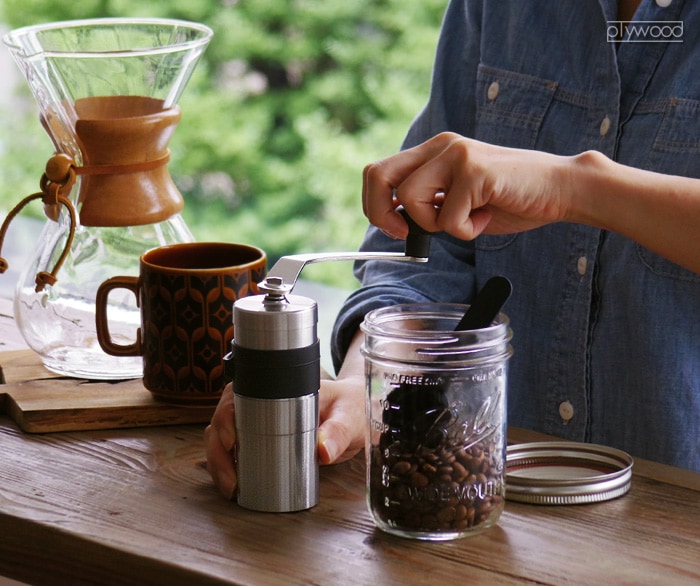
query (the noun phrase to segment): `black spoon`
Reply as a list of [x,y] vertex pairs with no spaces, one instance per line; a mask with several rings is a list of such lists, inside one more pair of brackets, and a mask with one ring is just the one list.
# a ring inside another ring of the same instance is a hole
[[455,331],[478,329],[484,328],[490,326],[511,294],[512,290],[511,282],[505,276],[494,276],[487,281],[477,295],[474,301],[470,306],[456,327]]

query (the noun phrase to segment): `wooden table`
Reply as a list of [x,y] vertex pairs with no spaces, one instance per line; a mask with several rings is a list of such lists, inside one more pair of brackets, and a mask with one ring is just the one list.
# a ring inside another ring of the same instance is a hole
[[[345,464],[321,468],[321,504],[308,511],[291,514],[254,513],[223,499],[214,488],[206,470],[201,425],[189,425],[44,434],[24,434],[9,418],[0,417],[0,574],[34,584],[137,584],[172,585],[240,584],[319,585],[454,584],[700,584],[700,474],[637,460],[630,493],[620,499],[592,505],[544,506],[508,503],[498,526],[474,537],[443,543],[416,542],[386,535],[373,527],[364,502],[364,459],[359,457]],[[10,304],[0,299],[0,350],[23,347],[11,320]],[[528,441],[539,437],[521,430],[511,430],[510,441]]]

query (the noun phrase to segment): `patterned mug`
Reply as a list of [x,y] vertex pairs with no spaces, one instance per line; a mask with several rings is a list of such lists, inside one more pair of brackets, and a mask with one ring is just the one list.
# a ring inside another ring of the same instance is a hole
[[[257,247],[234,243],[194,242],[164,246],[147,251],[140,257],[139,276],[118,276],[101,283],[96,296],[96,324],[98,341],[105,352],[115,356],[143,356],[143,385],[158,399],[175,403],[208,404],[217,402],[225,383],[222,357],[228,352],[233,336],[232,310],[234,301],[244,296],[258,293],[257,284],[265,277],[267,261],[265,252]],[[109,330],[107,315],[110,293],[116,289],[127,289],[135,295],[141,316],[141,324],[134,343],[124,344],[115,342]]]

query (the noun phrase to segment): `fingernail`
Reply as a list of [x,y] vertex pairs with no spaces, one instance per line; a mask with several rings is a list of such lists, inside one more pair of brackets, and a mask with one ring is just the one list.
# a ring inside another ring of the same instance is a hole
[[326,454],[327,458],[327,463],[333,462],[338,456],[338,448],[337,444],[333,439],[329,438],[323,439],[321,444]]

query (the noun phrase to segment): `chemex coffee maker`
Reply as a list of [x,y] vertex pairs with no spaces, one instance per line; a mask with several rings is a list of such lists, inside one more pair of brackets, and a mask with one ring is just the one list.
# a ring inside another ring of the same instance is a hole
[[384,260],[422,262],[428,261],[430,236],[402,212],[410,227],[405,253],[382,253],[378,252],[307,254],[284,256],[275,263],[258,287],[262,294],[238,299],[233,308],[234,334],[231,351],[225,358],[227,370],[233,381],[237,443],[236,450],[239,505],[252,510],[271,512],[289,512],[307,509],[317,504],[319,496],[319,475],[316,445],[319,413],[318,396],[320,385],[320,353],[317,332],[318,311],[315,300],[291,294],[303,267],[310,263],[346,260]]
[[[10,222],[25,205],[37,199],[42,201],[47,221],[18,281],[14,302],[14,315],[19,329],[29,347],[39,355],[45,367],[60,374],[89,379],[137,378],[143,374],[141,357],[110,356],[100,349],[95,330],[95,297],[99,284],[114,275],[137,274],[139,255],[150,248],[195,240],[180,214],[185,204],[166,167],[170,157],[168,144],[182,115],[177,102],[213,34],[207,26],[178,20],[149,18],[108,18],[51,23],[21,28],[7,33],[2,39],[23,73],[40,110],[40,121],[54,145],[55,154],[50,158],[40,182],[40,191],[21,200],[5,219],[0,230],[0,248]],[[127,295],[109,300],[110,331],[122,342],[132,341],[140,321],[139,310]],[[8,268],[8,263],[0,257],[0,274]]]

